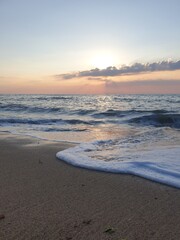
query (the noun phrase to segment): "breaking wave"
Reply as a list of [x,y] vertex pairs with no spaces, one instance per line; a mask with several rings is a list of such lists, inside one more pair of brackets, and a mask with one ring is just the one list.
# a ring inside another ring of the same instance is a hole
[[150,125],[156,127],[168,127],[175,128],[179,129],[180,127],[180,114],[153,114],[151,115],[143,116],[131,119],[131,120],[128,121],[131,123],[138,124],[148,126],[146,125]]

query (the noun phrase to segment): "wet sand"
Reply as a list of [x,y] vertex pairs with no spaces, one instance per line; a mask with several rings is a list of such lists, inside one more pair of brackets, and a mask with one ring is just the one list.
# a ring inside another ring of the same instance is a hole
[[139,240],[180,239],[180,190],[153,182],[137,177],[128,175],[104,173],[77,168],[69,165],[56,159],[55,154],[59,151],[68,148],[72,144],[62,143],[52,143],[25,137],[12,136],[7,134],[0,134],[0,217],[0,239],[5,240],[14,239],[21,240],[28,239],[96,240],[104,240],[108,239],[117,240]]

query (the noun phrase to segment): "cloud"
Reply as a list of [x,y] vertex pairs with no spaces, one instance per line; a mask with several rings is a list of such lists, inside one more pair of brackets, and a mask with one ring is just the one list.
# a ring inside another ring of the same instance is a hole
[[69,73],[66,74],[54,75],[55,78],[62,78],[66,80],[70,79],[75,78],[77,74],[75,73],[67,74]]
[[90,78],[93,77],[112,77],[119,76],[136,74],[143,73],[151,72],[164,71],[169,71],[180,70],[180,60],[178,61],[166,61],[149,63],[145,64],[139,63],[134,63],[134,64],[130,66],[126,65],[122,65],[119,69],[113,66],[108,67],[105,69],[99,69],[97,68],[85,71],[81,71],[73,73],[62,74],[56,75],[54,76],[58,79],[62,79],[67,80],[75,78],[86,77]]

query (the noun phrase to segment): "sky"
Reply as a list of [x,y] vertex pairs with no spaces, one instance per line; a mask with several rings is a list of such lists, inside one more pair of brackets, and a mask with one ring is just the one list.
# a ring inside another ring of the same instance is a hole
[[0,93],[48,94],[109,94],[168,93],[180,93],[180,0],[174,0],[92,0],[0,0]]

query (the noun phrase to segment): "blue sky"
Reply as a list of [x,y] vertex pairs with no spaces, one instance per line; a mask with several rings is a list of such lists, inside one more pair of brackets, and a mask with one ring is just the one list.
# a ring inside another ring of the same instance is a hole
[[0,0],[0,76],[4,76],[25,77],[30,76],[35,77],[66,73],[66,72],[87,70],[96,67],[92,59],[98,56],[113,56],[114,60],[112,64],[118,67],[123,64],[127,65],[137,62],[145,63],[172,59],[173,60],[180,60],[180,0],[153,0],[149,1],[135,0],[30,0]]

